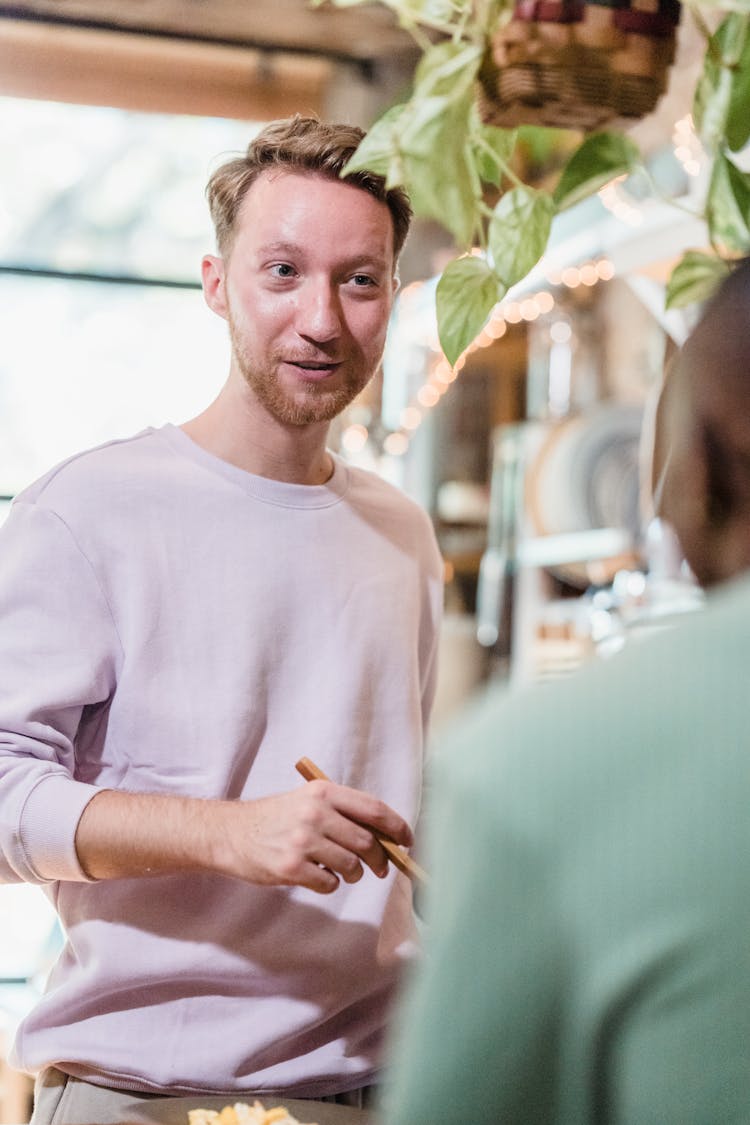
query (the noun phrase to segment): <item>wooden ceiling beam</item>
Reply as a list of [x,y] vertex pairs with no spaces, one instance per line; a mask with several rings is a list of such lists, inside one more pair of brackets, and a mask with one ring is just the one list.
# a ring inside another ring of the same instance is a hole
[[87,29],[23,20],[1,19],[0,24],[0,95],[109,106],[131,110],[264,121],[298,112],[324,114],[329,88],[336,67],[329,61],[309,55],[191,42],[131,33]]
[[309,0],[116,0],[14,0],[10,4],[0,0],[0,16],[74,26],[234,44],[240,46],[318,54],[340,61],[356,60],[370,64],[397,59],[412,63],[419,54],[412,36],[400,26],[394,13],[385,6],[376,4],[339,8],[329,4],[314,7]]

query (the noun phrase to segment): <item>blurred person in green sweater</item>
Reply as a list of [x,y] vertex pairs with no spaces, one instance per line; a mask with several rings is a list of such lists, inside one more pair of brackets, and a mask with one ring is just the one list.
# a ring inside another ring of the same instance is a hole
[[669,454],[661,485],[660,513],[674,527],[689,565],[707,592],[705,608],[671,628],[631,644],[610,661],[593,663],[566,681],[512,692],[492,687],[466,711],[441,744],[435,766],[427,949],[400,1011],[383,1120],[392,1125],[741,1125],[750,1119],[750,607],[750,261],[736,266],[686,342],[668,378],[659,421]]

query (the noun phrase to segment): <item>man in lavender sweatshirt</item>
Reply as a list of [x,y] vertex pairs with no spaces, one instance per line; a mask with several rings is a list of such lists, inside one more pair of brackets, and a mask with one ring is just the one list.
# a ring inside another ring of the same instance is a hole
[[[370,173],[338,176],[362,137],[359,130],[298,117],[268,126],[246,151],[213,174],[208,191],[218,250],[202,260],[206,304],[228,323],[232,347],[229,374],[215,401],[185,425],[152,429],[71,458],[18,495],[0,535],[0,880],[42,884],[59,912],[67,941],[41,1001],[19,1028],[12,1062],[37,1077],[34,1122],[136,1121],[159,1094],[246,1100],[250,1095],[357,1100],[379,1073],[382,1040],[401,970],[415,950],[410,885],[388,863],[375,830],[408,847],[419,806],[424,735],[434,689],[442,568],[430,521],[415,504],[376,476],[349,466],[325,448],[329,423],[366,386],[380,362],[410,210],[406,197]],[[302,783],[293,764],[304,753],[336,781]]]

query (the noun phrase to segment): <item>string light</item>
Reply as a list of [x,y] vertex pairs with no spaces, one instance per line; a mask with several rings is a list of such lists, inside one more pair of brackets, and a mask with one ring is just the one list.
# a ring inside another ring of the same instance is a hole
[[615,178],[598,191],[598,195],[603,205],[621,221],[631,226],[639,226],[643,220],[643,215],[640,208],[634,205],[627,193],[622,186],[627,177],[627,173]]
[[538,318],[540,314],[540,310],[537,302],[535,298],[528,298],[521,302],[520,310],[523,321],[532,321]]
[[565,343],[570,340],[572,334],[572,330],[570,326],[566,321],[561,320],[555,322],[550,329],[550,336],[555,343]]
[[341,443],[344,449],[350,453],[356,453],[361,451],[367,443],[370,434],[364,424],[356,423],[347,427],[344,431],[341,438]]
[[415,430],[420,424],[422,420],[422,414],[420,410],[413,406],[406,406],[401,414],[400,419],[402,429],[409,431]]
[[435,405],[438,401],[440,397],[440,392],[430,383],[426,383],[418,390],[416,398],[422,407],[429,408]]
[[436,364],[434,371],[434,376],[435,380],[447,388],[456,379],[458,374],[454,368],[448,363],[447,359],[443,358]]
[[407,436],[399,431],[394,431],[385,438],[384,445],[384,449],[386,453],[392,456],[403,456],[407,451],[409,444],[409,440]]
[[[400,458],[407,452],[411,439],[429,411],[457,379],[471,354],[496,342],[507,332],[507,326],[532,321],[552,311],[556,304],[555,296],[547,289],[542,289],[519,301],[501,301],[493,309],[484,327],[453,365],[447,361],[432,330],[422,342],[435,354],[424,383],[416,390],[415,403],[405,406],[400,415],[400,427],[387,435],[383,442],[383,453]],[[550,266],[545,275],[549,284],[574,289],[580,286],[593,287],[601,281],[608,281],[615,277],[615,267],[609,258],[603,257],[583,264],[559,269]],[[356,451],[362,448],[368,439],[366,428],[360,424],[347,428],[341,440],[347,450]],[[566,321],[558,321],[550,328],[554,340],[569,338],[570,328]],[[410,304],[415,298],[422,283],[414,282],[404,290],[401,300],[406,296]]]
[[[401,414],[400,428],[387,436],[383,444],[384,452],[401,457],[408,449],[411,437],[423,420],[423,411],[435,405],[460,374],[468,356],[502,338],[509,325],[532,321],[552,311],[556,303],[554,295],[546,288],[520,301],[501,301],[495,306],[481,331],[452,367],[442,353],[433,321],[420,342],[439,358],[431,365],[428,377],[414,396],[422,409],[413,405],[407,406]],[[546,281],[551,288],[563,287],[573,290],[581,286],[592,287],[615,278],[615,267],[608,258],[602,257],[581,265],[562,268],[550,265],[545,271]],[[705,164],[705,152],[695,131],[692,118],[689,114],[674,123],[672,138],[674,154],[688,176],[697,177]],[[603,205],[622,222],[635,227],[643,222],[643,213],[623,187],[627,175],[622,175],[609,182],[597,193]],[[416,302],[423,282],[413,282],[402,292],[400,300],[410,307]],[[552,327],[565,332],[567,325],[562,322]],[[475,247],[470,253],[480,255],[481,251]]]
[[675,156],[687,174],[692,177],[698,177],[705,161],[705,151],[698,136],[695,131],[692,115],[688,114],[675,123],[672,135],[672,142]]
[[[416,393],[415,399],[419,406],[411,405],[405,407],[400,416],[400,428],[390,433],[383,442],[383,452],[393,456],[403,456],[408,449],[411,437],[423,420],[425,411],[434,406],[456,380],[470,355],[502,338],[509,325],[532,321],[552,311],[556,303],[554,295],[546,288],[520,301],[499,302],[492,311],[483,329],[452,367],[443,354],[434,323],[430,324],[419,342],[438,358],[431,366],[428,377]],[[581,265],[562,268],[550,266],[545,271],[546,281],[551,288],[563,287],[573,290],[581,286],[594,287],[601,281],[608,281],[615,277],[615,267],[608,258],[602,257]],[[695,131],[692,116],[688,114],[674,123],[672,139],[674,153],[687,175],[698,177],[705,163],[705,152]],[[639,226],[643,220],[642,212],[623,187],[627,174],[609,181],[598,193],[601,202],[615,217],[631,226]],[[348,450],[357,451],[369,440],[365,426],[349,427],[342,438],[342,443]],[[414,281],[401,292],[400,301],[406,314],[416,307],[424,281]],[[473,248],[472,255],[482,255],[480,248]],[[560,330],[564,331],[566,326],[560,321]]]
[[505,320],[500,318],[490,320],[484,331],[495,341],[501,338],[507,332],[507,326]]

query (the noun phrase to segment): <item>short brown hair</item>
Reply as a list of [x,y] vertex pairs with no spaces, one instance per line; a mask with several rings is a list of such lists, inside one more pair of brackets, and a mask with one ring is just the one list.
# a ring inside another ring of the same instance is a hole
[[[245,154],[221,165],[210,177],[206,191],[220,253],[225,254],[231,249],[238,212],[249,188],[262,173],[270,169],[285,169],[321,175],[331,179],[339,179],[341,172],[365,135],[361,129],[353,125],[324,123],[315,117],[296,116],[271,122],[250,143]],[[392,219],[394,243],[394,261],[398,258],[407,235],[412,215],[409,198],[401,187],[387,189],[384,177],[368,171],[357,171],[343,177],[343,182],[357,186],[388,206]]]

